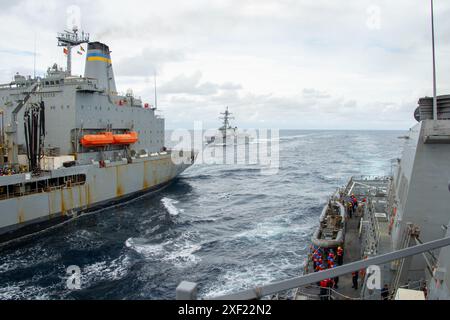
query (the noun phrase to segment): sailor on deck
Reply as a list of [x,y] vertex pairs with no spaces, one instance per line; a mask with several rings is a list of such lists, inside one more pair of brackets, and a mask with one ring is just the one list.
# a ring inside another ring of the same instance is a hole
[[337,249],[337,261],[339,266],[341,266],[343,263],[343,251],[342,247],[339,246]]
[[329,288],[331,284],[332,280],[330,279],[327,279],[320,281],[320,300],[329,300]]
[[358,271],[354,271],[356,272],[352,272],[352,284],[353,282],[352,289],[353,287],[356,291],[358,288],[358,279],[359,275]]

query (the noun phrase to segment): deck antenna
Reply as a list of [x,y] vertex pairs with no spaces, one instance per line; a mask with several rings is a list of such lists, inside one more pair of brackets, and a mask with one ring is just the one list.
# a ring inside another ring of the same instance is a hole
[[36,45],[37,39],[37,35],[35,32],[34,39],[34,60],[33,75],[33,79],[36,79]]
[[155,109],[157,109],[157,91],[156,76],[156,70],[155,68],[154,75],[154,86],[155,102]]
[[432,34],[432,44],[433,64],[433,120],[437,120],[437,98],[436,79],[436,70],[435,49],[435,45],[434,24],[434,17],[433,0],[431,0],[431,14]]
[[73,26],[72,31],[67,31],[66,29],[64,33],[57,33],[58,46],[64,47],[64,51],[66,55],[67,61],[67,66],[66,71],[69,76],[71,75],[72,67],[72,57],[71,52],[73,47],[80,45],[84,43],[89,43],[89,34],[84,32],[81,33],[81,35],[77,32],[79,31],[77,26]]

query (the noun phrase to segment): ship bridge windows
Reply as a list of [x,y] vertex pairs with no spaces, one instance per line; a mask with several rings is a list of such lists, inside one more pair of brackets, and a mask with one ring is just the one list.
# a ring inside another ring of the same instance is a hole
[[10,185],[0,186],[0,200],[24,196],[39,193],[51,192],[52,191],[70,188],[77,186],[84,185],[86,181],[86,174],[75,174],[77,175],[72,175],[55,178],[46,179],[32,182],[27,182],[16,184]]

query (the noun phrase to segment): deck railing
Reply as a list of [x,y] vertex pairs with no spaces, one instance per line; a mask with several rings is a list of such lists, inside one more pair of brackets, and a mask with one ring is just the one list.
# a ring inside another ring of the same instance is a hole
[[[313,273],[266,285],[245,290],[235,293],[212,298],[216,300],[254,300],[284,292],[316,283],[323,280],[337,277],[349,274],[355,271],[359,271],[375,265],[382,265],[397,260],[423,253],[432,250],[448,246],[450,245],[450,236],[444,238],[428,242],[423,244],[410,247],[396,251],[343,265],[335,268]],[[197,299],[198,284],[191,282],[184,281],[177,287],[176,296],[178,300],[193,300]]]

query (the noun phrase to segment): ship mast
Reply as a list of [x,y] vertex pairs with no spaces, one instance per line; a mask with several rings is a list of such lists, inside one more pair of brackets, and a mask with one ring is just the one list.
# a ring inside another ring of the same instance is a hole
[[432,45],[433,65],[433,120],[437,120],[437,98],[436,79],[436,69],[435,50],[435,46],[434,17],[433,0],[431,0],[431,14],[432,34]]
[[155,104],[154,106],[156,110],[157,108],[157,91],[156,76],[156,71],[155,69],[154,78],[154,97],[155,95],[154,104]]
[[63,47],[67,50],[65,52],[67,56],[67,73],[70,77],[71,73],[72,60],[71,49],[74,47],[89,42],[89,34],[82,32],[80,36],[78,33],[78,27],[74,26],[72,31],[67,31],[66,29],[64,33],[57,33],[58,46]]
[[228,106],[227,105],[225,112],[220,114],[224,115],[225,116],[218,118],[222,120],[223,120],[223,126],[224,127],[220,128],[226,132],[226,130],[231,128],[229,121],[230,120],[235,118],[229,116],[233,114],[229,112]]

